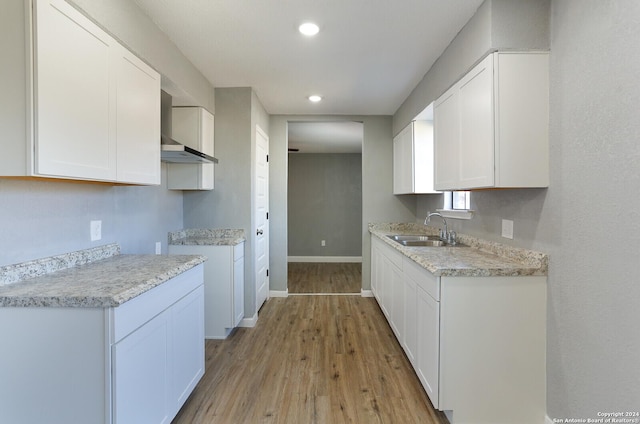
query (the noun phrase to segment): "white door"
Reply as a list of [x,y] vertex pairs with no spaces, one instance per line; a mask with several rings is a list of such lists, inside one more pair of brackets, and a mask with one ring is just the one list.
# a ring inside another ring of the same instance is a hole
[[254,198],[255,210],[254,208],[255,218],[254,249],[256,292],[256,313],[268,297],[269,287],[268,269],[269,259],[269,232],[268,209],[269,180],[268,153],[269,141],[267,136],[261,128],[256,125],[255,189]]

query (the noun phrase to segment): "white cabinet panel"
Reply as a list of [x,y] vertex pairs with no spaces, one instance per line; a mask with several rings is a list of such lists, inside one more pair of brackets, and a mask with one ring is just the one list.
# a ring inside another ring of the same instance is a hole
[[395,332],[397,337],[401,344],[404,338],[405,324],[405,316],[404,299],[405,301],[404,285],[402,269],[389,262],[387,265],[389,278],[388,282],[391,289],[391,300],[390,315],[392,328]]
[[[214,157],[215,152],[214,145],[214,116],[202,107],[172,107],[172,138],[185,145]],[[214,190],[214,164],[186,164],[168,163],[168,188],[178,190]]]
[[437,193],[434,189],[433,122],[417,120],[408,124],[393,140],[393,179],[394,194],[424,193]]
[[435,102],[434,109],[434,130],[435,144],[434,148],[435,162],[435,188],[443,190],[448,189],[457,185],[459,180],[457,163],[459,159],[460,146],[459,141],[460,137],[459,114],[459,94],[457,86],[454,86]]
[[160,75],[124,48],[119,48],[120,54],[118,58],[116,135],[117,139],[117,178],[118,182],[153,184],[160,184],[160,151],[159,147],[160,131]]
[[128,336],[113,347],[113,371],[114,423],[167,423],[171,420],[169,394],[171,370],[170,365],[171,360],[168,356],[167,347],[170,343],[170,327],[169,314],[164,312]]
[[204,353],[205,349],[204,342],[204,288],[201,286],[173,306],[171,313],[171,342],[173,366],[171,375],[170,398],[170,404],[175,406],[173,413],[177,413],[195,387],[205,371],[204,366],[205,362]]
[[413,189],[413,124],[411,123],[401,131],[393,140],[393,193],[398,194],[411,193]]
[[463,188],[490,187],[494,185],[494,144],[493,81],[493,56],[489,56],[460,81],[459,86],[460,135],[459,160],[459,182]]
[[548,52],[497,52],[486,57],[434,103],[435,144],[435,187],[439,190],[461,190],[478,188],[547,187],[549,183],[548,149],[549,103]]
[[[234,317],[231,326],[234,327],[238,326],[244,317],[244,296],[242,295],[244,292],[244,255],[240,256],[234,256],[233,284],[234,288],[233,303],[234,301],[233,313]],[[243,247],[244,243],[240,246]]]
[[418,351],[418,323],[417,318],[418,304],[417,291],[418,287],[415,281],[405,273],[404,278],[404,305],[403,303],[405,318],[404,337],[402,341],[402,345],[409,360],[413,367],[417,369],[416,355]]
[[430,399],[435,408],[439,408],[439,376],[440,356],[439,352],[440,346],[440,303],[433,298],[422,289],[418,288],[416,293],[417,295],[417,315],[415,318],[417,322],[417,341],[418,343],[416,355],[416,369],[418,376]]
[[381,290],[380,283],[382,272],[381,267],[382,265],[381,260],[382,262],[381,255],[379,249],[379,244],[381,243],[377,238],[373,237],[371,239],[371,285],[372,293],[380,305],[381,301]]
[[[27,98],[23,121],[11,123],[8,133],[15,133],[20,126],[24,137],[11,139],[11,154],[0,158],[0,175],[20,177],[41,177],[138,184],[160,184],[160,178],[160,75],[140,60],[78,10],[63,0],[35,0],[26,3],[31,6],[25,24],[27,60],[23,66],[27,79]],[[0,98],[3,110],[9,103],[20,104],[26,100],[7,97]],[[6,36],[4,27],[0,27],[0,36]],[[25,19],[23,14],[10,18]]]
[[234,246],[224,245],[169,245],[168,250],[169,254],[194,254],[207,256],[208,260],[204,264],[204,296],[205,338],[212,339],[225,339],[244,317],[244,242]]
[[36,2],[35,60],[35,108],[36,174],[85,179],[116,180],[116,151],[115,140],[110,130],[114,93],[114,76],[110,69],[113,39],[75,9],[62,0],[44,0]]

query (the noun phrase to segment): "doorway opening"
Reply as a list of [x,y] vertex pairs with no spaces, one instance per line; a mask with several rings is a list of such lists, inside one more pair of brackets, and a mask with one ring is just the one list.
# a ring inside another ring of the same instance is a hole
[[362,285],[362,146],[364,135],[363,122],[345,121],[320,122],[309,121],[288,123],[288,274],[288,294],[360,294]]

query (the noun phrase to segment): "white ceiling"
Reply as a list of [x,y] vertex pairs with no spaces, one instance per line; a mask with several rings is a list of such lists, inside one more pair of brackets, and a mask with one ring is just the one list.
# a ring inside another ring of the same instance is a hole
[[[215,87],[252,87],[269,114],[316,114],[393,115],[454,37],[475,12],[483,0],[134,0],[166,34]],[[320,26],[320,33],[312,39],[298,33],[297,26],[305,20],[312,20]],[[312,104],[305,98],[311,94],[320,94],[324,99],[319,104]]]

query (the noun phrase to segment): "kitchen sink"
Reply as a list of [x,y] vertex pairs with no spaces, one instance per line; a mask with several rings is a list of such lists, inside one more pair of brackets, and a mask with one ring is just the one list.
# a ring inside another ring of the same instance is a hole
[[388,235],[387,237],[396,242],[406,246],[440,247],[451,246],[456,246],[459,244],[453,245],[448,243],[442,240],[437,236],[417,235]]

